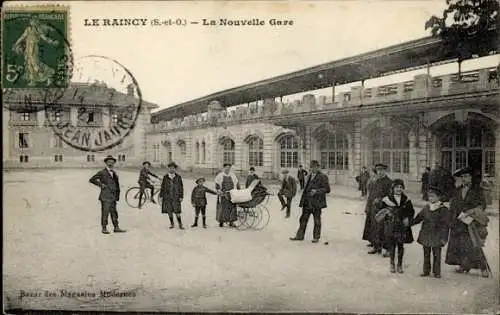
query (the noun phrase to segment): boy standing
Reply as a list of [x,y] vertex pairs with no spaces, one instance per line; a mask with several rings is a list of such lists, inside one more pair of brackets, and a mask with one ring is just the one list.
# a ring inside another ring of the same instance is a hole
[[201,212],[202,216],[203,227],[207,229],[206,218],[206,207],[207,203],[206,192],[217,196],[216,192],[204,186],[205,178],[200,178],[196,180],[196,185],[193,190],[191,196],[191,202],[195,210],[195,219],[193,225],[190,227],[198,227],[198,221],[199,215]]

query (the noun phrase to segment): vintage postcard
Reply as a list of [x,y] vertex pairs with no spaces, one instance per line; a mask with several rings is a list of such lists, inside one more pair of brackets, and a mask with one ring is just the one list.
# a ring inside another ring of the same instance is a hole
[[69,312],[179,312],[462,313],[493,314],[499,312],[499,287],[500,85],[498,43],[498,0],[335,1],[6,1],[1,12],[1,73],[3,116],[3,313],[22,314]]

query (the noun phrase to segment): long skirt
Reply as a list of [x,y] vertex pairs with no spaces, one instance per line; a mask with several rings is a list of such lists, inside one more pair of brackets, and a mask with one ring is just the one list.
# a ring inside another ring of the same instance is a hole
[[478,269],[485,270],[486,268],[485,259],[482,251],[480,247],[474,247],[470,235],[467,230],[455,231],[451,230],[446,256],[445,263],[449,265],[455,265],[460,266],[465,269]]
[[217,204],[216,215],[216,220],[221,223],[231,222],[235,222],[237,219],[236,205],[234,205],[228,197],[223,196],[218,198]]
[[371,214],[369,212],[367,215],[366,213],[365,224],[362,239],[362,240],[366,240],[371,242],[372,238],[371,239],[373,225],[372,218]]

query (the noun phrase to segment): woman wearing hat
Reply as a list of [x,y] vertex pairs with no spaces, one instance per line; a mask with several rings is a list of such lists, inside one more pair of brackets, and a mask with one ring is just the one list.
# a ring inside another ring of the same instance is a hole
[[174,228],[174,221],[173,214],[175,213],[179,227],[180,229],[184,229],[181,218],[181,204],[183,199],[184,193],[183,182],[181,176],[176,173],[177,166],[174,162],[168,163],[168,173],[164,176],[161,187],[160,195],[162,198],[162,213],[168,214],[170,222],[170,229]]
[[410,225],[410,221],[413,217],[415,213],[413,205],[411,201],[404,192],[405,186],[403,180],[399,179],[394,179],[392,186],[392,192],[382,199],[379,208],[382,208],[377,215],[381,214],[384,209],[388,210],[382,221],[384,225],[385,244],[390,254],[390,270],[392,273],[396,272],[395,259],[396,249],[398,253],[397,273],[403,273],[404,244],[413,242],[413,237]]
[[[441,259],[442,247],[445,246],[448,240],[449,224],[449,213],[448,209],[441,201],[443,193],[438,187],[429,187],[428,192],[429,203],[420,211],[412,222],[412,225],[422,223],[417,242],[422,245],[424,258],[423,271],[421,275],[423,277],[429,276],[432,270],[434,277],[441,278]],[[433,258],[431,263],[431,252]]]
[[[376,176],[369,186],[369,192],[365,209],[366,217],[365,226],[363,236],[363,240],[368,240],[373,247],[373,250],[369,251],[368,254],[373,254],[382,253],[383,246],[384,244],[383,223],[379,223],[375,220],[375,216],[379,209],[377,205],[381,200],[391,192],[392,186],[392,181],[386,174],[387,166],[380,163],[376,165],[375,164]],[[383,257],[389,257],[389,253],[385,252]]]
[[[488,219],[485,213],[486,204],[483,192],[481,188],[472,184],[472,169],[466,168],[456,172],[453,176],[461,178],[461,186],[457,188],[456,192],[450,203],[451,218],[450,237],[445,262],[446,264],[460,266],[456,270],[457,273],[466,273],[473,269],[481,269],[483,277],[488,277],[487,264],[482,248],[487,235],[487,227]],[[467,221],[464,217],[470,217],[471,221]],[[476,231],[481,233],[474,233]]]
[[230,199],[229,194],[225,193],[231,190],[236,189],[240,189],[240,185],[236,176],[231,170],[231,164],[227,163],[223,164],[223,169],[215,178],[215,186],[220,195],[217,202],[216,220],[219,222],[219,226],[222,228],[224,223],[229,223],[230,227],[235,227],[234,223],[237,219],[236,206],[232,203]]

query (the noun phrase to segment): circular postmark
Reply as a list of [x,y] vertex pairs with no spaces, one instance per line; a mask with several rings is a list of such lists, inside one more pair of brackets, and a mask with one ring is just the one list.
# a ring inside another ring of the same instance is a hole
[[[112,148],[122,143],[135,127],[138,118],[141,110],[142,96],[138,83],[130,71],[116,60],[103,56],[91,55],[79,59],[75,61],[71,86],[67,90],[63,98],[56,104],[45,107],[46,119],[53,129],[54,133],[70,146],[79,150],[91,152],[101,152]],[[58,114],[66,112],[66,115]]]
[[3,105],[5,109],[19,113],[31,113],[44,110],[46,106],[56,103],[64,94],[69,85],[73,67],[73,59],[71,47],[67,37],[67,26],[64,14],[47,12],[38,13],[30,12],[2,12],[3,17],[2,68]]

